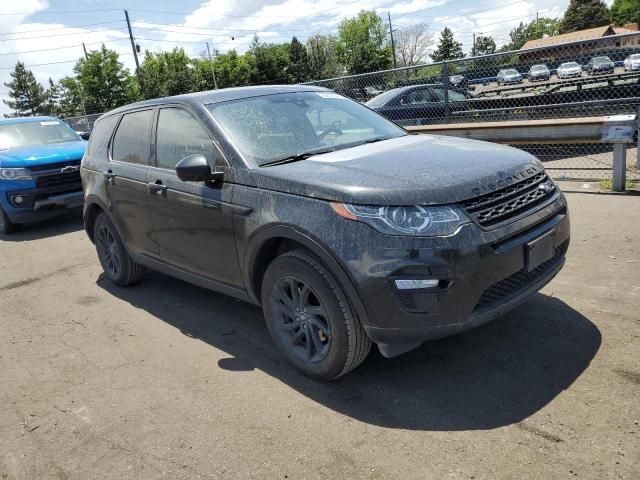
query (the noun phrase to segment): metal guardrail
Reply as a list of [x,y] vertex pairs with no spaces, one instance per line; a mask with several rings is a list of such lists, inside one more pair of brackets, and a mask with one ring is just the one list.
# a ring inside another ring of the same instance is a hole
[[553,144],[613,144],[613,190],[619,192],[625,189],[627,167],[626,162],[627,145],[633,143],[637,125],[636,115],[617,115],[613,116],[516,121],[504,122],[481,122],[415,126],[405,128],[415,134],[434,134],[468,138],[512,145]]

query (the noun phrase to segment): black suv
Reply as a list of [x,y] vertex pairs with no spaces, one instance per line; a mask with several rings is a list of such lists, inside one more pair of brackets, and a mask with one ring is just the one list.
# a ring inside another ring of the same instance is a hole
[[483,142],[439,136],[412,135],[362,105],[325,89],[307,86],[271,86],[219,90],[136,103],[105,114],[96,123],[81,168],[85,197],[84,220],[107,277],[120,286],[140,281],[146,267],[262,306],[271,336],[286,358],[306,375],[331,380],[357,367],[366,357],[373,341],[387,357],[405,352],[429,340],[472,328],[506,313],[550,281],[562,267],[569,242],[569,218],[564,196],[547,176],[540,162],[523,151]]

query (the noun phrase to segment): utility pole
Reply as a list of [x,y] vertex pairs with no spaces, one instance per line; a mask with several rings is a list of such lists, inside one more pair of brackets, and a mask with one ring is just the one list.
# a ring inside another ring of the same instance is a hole
[[473,32],[473,38],[472,53],[472,57],[475,57],[476,45],[476,34],[477,33]]
[[86,60],[88,60],[88,55],[85,44],[83,41],[82,45],[84,53],[85,59]]
[[390,33],[391,43],[392,48],[393,64],[394,68],[397,68],[396,54],[395,47],[392,24],[390,16],[390,13],[388,12],[389,29]]
[[128,11],[124,10],[127,25],[131,44],[132,49],[136,66],[136,73],[138,72],[139,68],[139,63],[136,46],[135,44],[130,22],[129,17]]
[[217,83],[215,75],[214,66],[211,55],[209,44],[208,40],[206,43],[208,56],[211,66],[211,71],[214,84],[214,89],[217,89]]

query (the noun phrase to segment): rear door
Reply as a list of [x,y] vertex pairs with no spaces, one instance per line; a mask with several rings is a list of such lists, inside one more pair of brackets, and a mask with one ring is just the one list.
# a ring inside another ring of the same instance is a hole
[[209,183],[201,182],[183,182],[176,175],[175,166],[184,157],[195,154],[205,155],[212,168],[225,168],[227,163],[213,141],[206,127],[187,110],[177,107],[163,107],[158,113],[155,137],[156,166],[152,170],[149,178],[150,186],[157,190],[150,197],[152,218],[155,226],[154,237],[159,244],[161,257],[164,262],[181,269],[235,287],[243,287],[233,233],[232,202],[233,184],[224,182]]
[[130,252],[155,257],[159,256],[158,246],[152,236],[153,227],[149,205],[148,170],[152,160],[151,149],[151,134],[154,112],[153,108],[126,113],[122,116],[112,140],[110,151],[110,160],[103,175],[114,218],[119,227],[124,242]]

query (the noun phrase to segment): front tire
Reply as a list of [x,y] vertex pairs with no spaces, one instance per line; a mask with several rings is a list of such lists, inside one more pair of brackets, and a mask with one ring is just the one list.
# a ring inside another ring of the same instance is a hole
[[336,279],[316,257],[303,250],[295,250],[279,256],[268,267],[263,280],[261,293],[263,310],[268,329],[275,344],[288,361],[297,369],[309,377],[326,380],[338,378],[359,366],[366,358],[371,348],[371,343],[357,315]]
[[101,264],[105,274],[114,284],[121,286],[127,286],[140,282],[144,274],[144,267],[134,262],[128,253],[118,233],[110,219],[104,213],[100,213],[97,217],[94,224],[94,237],[97,253]]
[[11,221],[6,213],[0,205],[0,234],[7,235],[13,233],[18,229],[19,225],[12,222]]

